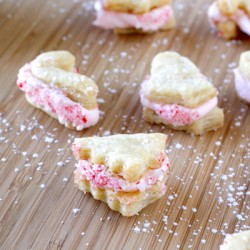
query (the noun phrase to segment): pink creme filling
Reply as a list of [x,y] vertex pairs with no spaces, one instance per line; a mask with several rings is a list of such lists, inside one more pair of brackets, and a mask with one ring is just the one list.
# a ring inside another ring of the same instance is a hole
[[208,16],[212,27],[215,28],[217,23],[224,22],[228,20],[232,20],[238,25],[240,29],[248,35],[250,35],[250,19],[247,14],[243,10],[239,9],[233,15],[229,16],[224,15],[220,10],[217,3],[215,2],[209,7],[208,12]]
[[[159,161],[161,164],[160,168],[148,170],[144,176],[139,180],[135,182],[130,182],[126,180],[117,174],[112,173],[106,165],[98,164],[92,164],[88,161],[84,160],[80,160],[76,165],[77,168],[80,172],[83,178],[90,181],[94,185],[99,188],[106,189],[111,189],[117,192],[119,191],[130,192],[139,190],[140,192],[144,192],[145,190],[150,188],[159,181],[162,181],[169,172],[170,165],[168,159],[164,153],[162,153],[159,158]],[[165,192],[165,184],[163,188]]]
[[104,9],[102,1],[96,1],[95,6],[97,17],[93,24],[97,26],[101,27],[105,29],[124,28],[130,28],[132,27],[146,31],[155,31],[164,26],[169,19],[169,18],[173,16],[173,12],[171,6],[167,5],[162,7],[157,8],[147,13],[138,15],[131,14],[127,13],[110,11]]
[[200,119],[210,112],[211,110],[217,106],[218,101],[217,97],[212,98],[212,99],[198,107],[194,109],[187,108],[183,106],[176,104],[161,104],[152,102],[147,99],[144,92],[145,85],[147,84],[148,80],[148,79],[142,83],[142,87],[140,93],[140,97],[142,105],[153,110],[163,119],[168,123],[173,125],[176,126],[182,126],[186,125],[191,124],[195,121]]
[[78,130],[94,125],[98,122],[99,116],[99,112],[98,108],[90,110],[86,109],[79,104],[73,101],[64,94],[60,89],[56,87],[51,84],[47,84],[34,77],[31,72],[31,68],[30,64],[27,64],[21,68],[19,72],[18,77],[17,83],[20,89],[25,92],[29,99],[37,105],[41,107],[45,110],[57,116],[60,123],[67,125],[70,123]]

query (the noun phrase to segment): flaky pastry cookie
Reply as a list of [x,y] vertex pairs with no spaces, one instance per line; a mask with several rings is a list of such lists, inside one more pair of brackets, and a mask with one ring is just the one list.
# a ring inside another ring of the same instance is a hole
[[250,104],[250,51],[246,51],[241,54],[238,68],[234,70],[235,80],[235,87],[238,97],[243,101],[249,104]]
[[245,231],[238,233],[231,234],[227,235],[223,243],[220,247],[220,250],[250,250],[250,230],[246,231]]
[[163,52],[154,57],[151,67],[151,75],[142,84],[140,93],[140,97],[143,108],[143,116],[145,121],[160,124],[164,124],[176,130],[185,130],[188,132],[195,134],[202,134],[207,131],[214,130],[222,127],[224,119],[223,111],[217,107],[218,100],[217,97],[217,91],[214,87],[192,62],[188,58],[180,56],[177,52]]
[[19,70],[17,84],[21,90],[25,92],[26,100],[32,105],[44,111],[53,117],[59,120],[60,123],[70,128],[80,130],[96,124],[99,119],[99,112],[97,104],[97,98],[98,88],[94,81],[87,77],[76,72],[75,65],[75,57],[67,51],[52,51],[41,54],[33,61],[25,65]]
[[165,194],[166,190],[166,181],[169,174],[169,161],[165,153],[165,145],[167,136],[159,133],[154,133],[150,134],[136,134],[126,135],[120,134],[104,137],[76,138],[72,146],[72,149],[75,156],[78,161],[75,172],[75,183],[79,189],[85,192],[90,192],[94,198],[107,203],[110,208],[121,213],[124,216],[132,216],[136,214],[147,205],[153,202]]
[[234,38],[238,35],[238,31],[240,30],[250,36],[250,0],[217,0],[211,4],[208,10],[208,15],[210,23],[213,28],[218,31],[218,35],[226,39],[230,39]]
[[125,0],[97,0],[95,4],[96,14],[96,20],[94,21],[94,25],[101,27],[105,29],[112,29],[119,33],[150,33],[159,30],[166,30],[172,28],[175,24],[174,16],[173,11],[170,4],[171,0],[147,0],[143,1]]

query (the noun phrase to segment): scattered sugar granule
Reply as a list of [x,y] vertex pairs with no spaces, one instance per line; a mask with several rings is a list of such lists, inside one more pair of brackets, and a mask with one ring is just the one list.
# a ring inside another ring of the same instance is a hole
[[227,180],[228,179],[227,175],[222,175],[221,178],[223,180]]
[[241,126],[241,122],[237,121],[239,122],[235,122],[235,126],[237,127]]
[[178,143],[176,143],[175,148],[177,149],[181,149],[182,147],[182,145]]
[[19,168],[15,168],[14,171],[17,172],[19,171]]
[[122,52],[120,53],[121,57],[126,57],[127,56],[127,52]]
[[37,158],[39,155],[36,153],[32,154],[33,159],[34,158]]
[[58,161],[57,166],[62,167],[66,164],[63,162],[59,162]]
[[33,140],[38,140],[38,136],[36,135],[34,135],[30,138]]
[[219,231],[216,229],[211,229],[211,232],[215,234],[216,233]]
[[1,157],[1,162],[6,162],[7,160],[7,158],[3,157],[2,159]]
[[169,195],[168,198],[169,200],[173,200],[174,198],[174,196],[173,195]]
[[133,229],[133,231],[136,233],[138,233],[142,230],[137,226],[136,225]]
[[205,239],[201,239],[201,243],[204,244],[206,243],[206,240]]
[[63,182],[68,182],[68,178],[64,177],[63,180]]
[[215,144],[216,146],[220,146],[221,144],[221,142],[220,141],[216,141]]
[[41,184],[40,187],[42,189],[44,189],[46,187],[45,184]]
[[45,138],[45,142],[52,143],[54,140],[54,138],[46,136]]
[[80,212],[81,210],[79,208],[75,208],[71,211],[75,214],[76,214]]
[[107,130],[103,132],[103,136],[108,136],[112,133],[108,130]]

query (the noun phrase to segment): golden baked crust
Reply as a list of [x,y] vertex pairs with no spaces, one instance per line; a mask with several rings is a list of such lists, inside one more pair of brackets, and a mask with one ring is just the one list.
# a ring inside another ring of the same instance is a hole
[[128,13],[137,14],[142,14],[150,11],[151,9],[159,7],[170,4],[171,2],[171,0],[144,0],[140,1],[130,0],[104,0],[104,8],[110,11],[124,12]]
[[142,192],[137,191],[133,192],[115,192],[110,189],[104,189],[98,188],[91,184],[91,182],[87,180],[82,178],[80,171],[76,169],[74,172],[74,181],[77,187],[81,190],[85,192],[90,192],[95,199],[100,200],[106,203],[113,210],[120,212],[124,216],[132,216],[138,214],[139,211],[151,203],[163,196],[166,192],[165,183],[169,173],[164,173],[162,181],[159,181],[150,188]]
[[209,81],[202,75],[197,67],[187,58],[179,55],[178,53],[174,52],[167,51],[167,52],[160,53],[154,57],[151,67],[151,73],[150,78],[143,88],[143,92],[146,98],[151,101],[156,103],[167,104],[176,104],[184,106],[190,108],[195,108],[206,102],[211,99],[217,95],[217,91]]
[[239,29],[237,25],[234,21],[230,20],[226,20],[228,21],[219,22],[217,25],[217,28],[219,32],[219,36],[220,34],[224,39],[229,40],[234,38],[237,37],[238,33],[239,33]]
[[[132,134],[128,135],[120,134],[103,137],[94,137],[76,138],[73,145],[73,152],[74,152],[76,159],[87,160],[94,164],[101,164],[105,165],[113,172],[118,174],[128,181],[135,181],[142,177],[147,170],[151,168],[157,168],[161,166],[158,158],[160,153],[164,150],[167,136],[160,133],[142,134]],[[75,147],[78,150],[74,150]]]
[[224,123],[224,115],[223,110],[217,107],[216,107],[205,116],[199,120],[196,121],[189,125],[179,126],[174,126],[168,123],[154,112],[154,111],[148,108],[144,108],[143,111],[143,116],[144,120],[151,123],[162,124],[166,125],[171,128],[177,130],[184,130],[192,134],[199,135],[200,135],[208,131],[214,130],[218,129],[222,127]]
[[47,52],[40,55],[31,63],[31,70],[33,75],[40,80],[46,83],[53,83],[57,87],[61,89],[68,97],[74,101],[79,102],[84,108],[89,109],[93,109],[97,107],[97,101],[96,97],[98,92],[98,88],[94,81],[87,77],[83,75],[73,72],[75,64],[75,58],[70,52],[66,51],[50,51],[52,52]]
[[[141,29],[131,28],[121,29],[123,28],[116,28],[115,31],[116,33],[121,34],[137,34],[135,33],[144,34],[149,34],[155,32],[153,31],[145,31]],[[161,30],[159,31],[165,31],[170,29],[174,27],[176,23],[175,24],[175,20],[174,16],[171,16],[167,21],[165,25],[159,29]]]

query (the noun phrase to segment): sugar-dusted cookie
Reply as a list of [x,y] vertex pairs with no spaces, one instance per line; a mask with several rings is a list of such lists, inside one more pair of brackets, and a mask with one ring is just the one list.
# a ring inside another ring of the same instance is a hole
[[76,138],[72,146],[72,149],[75,156],[78,161],[75,172],[75,183],[80,190],[91,193],[94,198],[107,203],[109,207],[125,216],[131,216],[136,214],[147,205],[153,202],[165,194],[166,190],[166,180],[169,174],[169,161],[165,153],[165,145],[167,136],[159,133],[154,133],[150,134],[135,134],[127,135],[120,134],[103,137],[96,137]]
[[208,13],[209,20],[212,28],[218,31],[218,35],[226,39],[230,39],[234,38],[238,35],[238,31],[240,30],[250,36],[250,0],[215,0],[209,8]]
[[174,129],[183,130],[195,134],[201,134],[207,131],[214,130],[222,127],[224,119],[223,111],[217,107],[218,100],[217,97],[217,91],[214,87],[192,62],[188,58],[180,56],[177,52],[164,52],[155,56],[152,63],[150,76],[142,84],[140,93],[140,97],[143,108],[143,112],[144,120],[153,123],[164,124]]
[[96,20],[94,21],[94,25],[101,27],[105,29],[114,29],[118,33],[133,33],[137,32],[142,33],[148,33],[153,32],[159,30],[166,30],[172,28],[175,24],[174,16],[173,11],[170,4],[171,0],[147,0],[143,1],[125,0],[96,0],[95,6],[96,12]]
[[250,51],[245,51],[247,52],[242,53],[240,57],[240,60],[238,68],[234,70],[235,80],[235,86],[237,94],[241,100],[242,99],[245,102],[249,104],[250,104]]
[[239,233],[236,233],[227,235],[223,243],[220,247],[220,250],[250,250],[250,230],[246,231],[243,231]]
[[98,88],[94,81],[87,77],[76,72],[75,65],[75,57],[70,53],[66,51],[52,51],[41,54],[33,61],[25,65],[19,70],[17,84],[21,90],[25,92],[26,100],[32,105],[44,111],[53,117],[59,120],[59,122],[67,127],[80,130],[96,124],[99,118],[99,112],[97,104],[97,98]]

